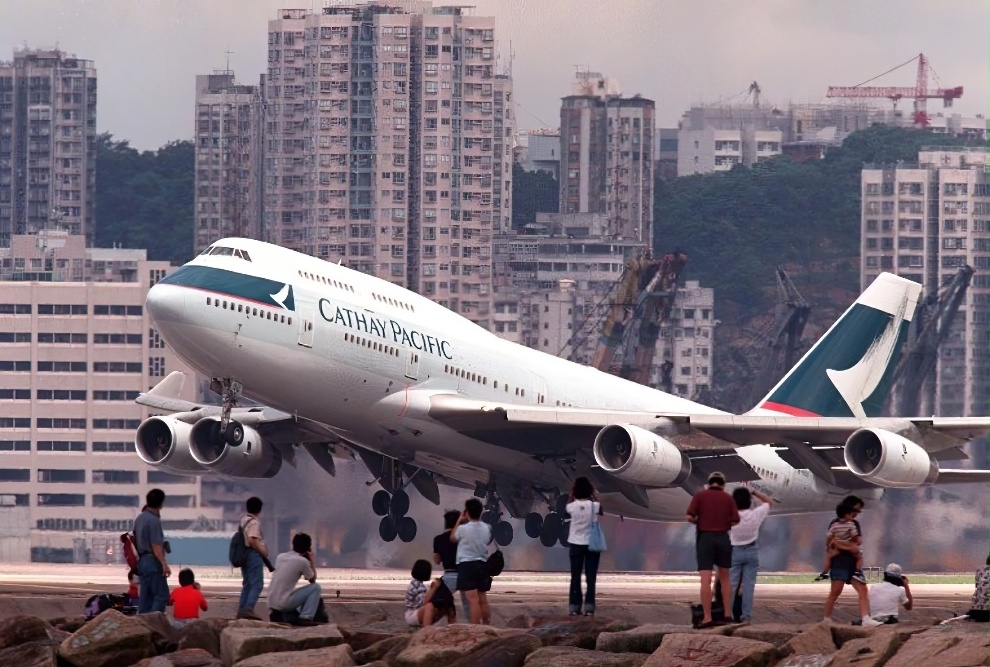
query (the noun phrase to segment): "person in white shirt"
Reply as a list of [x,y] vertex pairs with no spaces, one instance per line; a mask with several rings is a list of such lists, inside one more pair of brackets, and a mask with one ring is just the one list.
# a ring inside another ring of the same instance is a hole
[[906,610],[911,610],[913,605],[913,597],[909,587],[907,577],[903,575],[901,566],[895,563],[890,563],[885,569],[882,582],[869,586],[868,596],[869,600],[870,617],[879,622],[889,624],[898,622],[898,616],[900,605]]
[[[276,559],[274,572],[270,579],[267,603],[269,610],[275,610],[283,613],[290,612],[298,612],[299,616],[298,625],[315,625],[314,618],[320,604],[321,588],[316,582],[316,572],[311,537],[304,533],[297,533],[292,540],[292,551],[280,554]],[[294,588],[301,577],[310,582],[298,588]]]
[[[732,559],[730,573],[730,600],[735,597],[735,592],[742,586],[741,594],[742,600],[741,616],[736,621],[750,621],[754,602],[755,585],[759,566],[758,538],[760,529],[768,514],[772,501],[770,497],[758,490],[744,487],[734,489],[732,495],[739,513],[740,521],[731,527],[729,534],[732,551]],[[753,508],[753,495],[761,502]]]
[[595,586],[601,553],[590,551],[588,546],[592,521],[601,513],[601,507],[595,496],[594,487],[586,477],[580,477],[575,480],[566,509],[570,517],[570,526],[567,541],[570,545],[569,552],[571,571],[569,598],[569,614],[573,616],[582,614],[581,574],[584,570],[587,588],[584,598],[584,615],[593,616],[595,612]]

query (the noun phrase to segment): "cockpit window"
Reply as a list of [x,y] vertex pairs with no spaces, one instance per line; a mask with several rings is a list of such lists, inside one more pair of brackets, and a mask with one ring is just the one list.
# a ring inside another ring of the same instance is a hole
[[207,255],[211,254],[212,250],[213,250],[214,246],[209,246],[200,253],[201,257],[203,255]]
[[252,261],[247,251],[228,247],[214,246],[208,249],[210,255],[231,256],[243,259],[249,262]]

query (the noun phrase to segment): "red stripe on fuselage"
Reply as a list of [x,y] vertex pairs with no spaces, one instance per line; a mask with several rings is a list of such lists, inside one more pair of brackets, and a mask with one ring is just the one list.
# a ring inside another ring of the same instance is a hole
[[760,408],[774,411],[793,416],[802,417],[820,417],[821,415],[799,408],[786,405],[769,401],[768,401],[759,406]]

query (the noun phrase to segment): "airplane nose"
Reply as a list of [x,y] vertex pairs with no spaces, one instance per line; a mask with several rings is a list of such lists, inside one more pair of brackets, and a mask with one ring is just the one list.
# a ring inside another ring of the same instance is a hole
[[185,302],[185,296],[181,287],[167,284],[157,284],[150,289],[146,299],[146,308],[153,319],[157,322],[181,320],[184,314]]

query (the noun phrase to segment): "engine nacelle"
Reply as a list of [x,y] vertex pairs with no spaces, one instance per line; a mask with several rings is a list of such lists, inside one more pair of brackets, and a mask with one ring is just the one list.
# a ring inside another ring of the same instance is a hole
[[645,486],[658,487],[678,486],[688,478],[692,470],[690,459],[671,442],[651,432],[637,426],[620,424],[607,426],[597,434],[594,445],[594,455],[597,463],[602,469],[624,481]]
[[259,433],[252,427],[243,424],[244,438],[238,447],[232,447],[220,438],[219,418],[209,417],[198,420],[192,428],[190,435],[190,452],[194,460],[209,471],[233,477],[250,478],[270,478],[277,474],[282,464],[282,456],[278,449],[264,442]]
[[138,427],[135,437],[135,448],[140,459],[150,465],[163,468],[171,472],[189,474],[201,474],[206,471],[194,458],[190,450],[190,441],[191,425],[172,417],[156,417],[145,419]]
[[889,431],[873,428],[865,428],[856,431],[848,438],[844,448],[844,459],[849,470],[859,477],[879,486],[890,488],[912,488],[933,483],[938,475],[938,467],[925,450],[907,438]]

